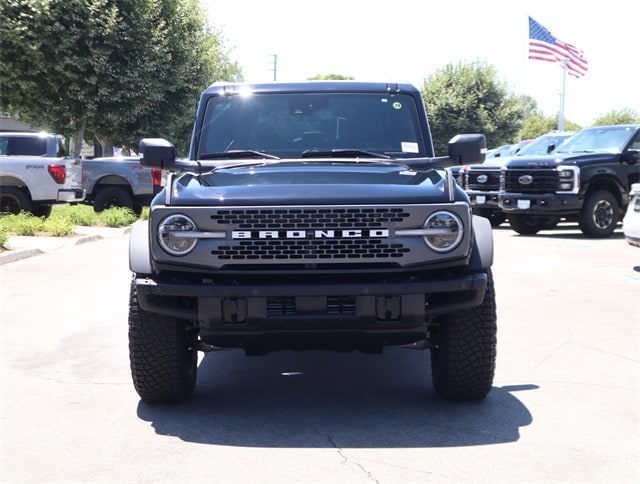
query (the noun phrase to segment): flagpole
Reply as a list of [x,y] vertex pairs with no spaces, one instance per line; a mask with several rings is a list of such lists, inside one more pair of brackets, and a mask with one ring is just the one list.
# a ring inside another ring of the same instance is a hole
[[560,107],[558,123],[558,131],[564,131],[565,127],[565,102],[566,84],[566,80],[568,68],[569,59],[566,58],[561,60],[563,72],[562,83],[562,89],[560,101]]

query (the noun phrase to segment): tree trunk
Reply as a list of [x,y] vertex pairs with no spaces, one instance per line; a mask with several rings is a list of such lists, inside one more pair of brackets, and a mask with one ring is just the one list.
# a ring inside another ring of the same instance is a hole
[[114,140],[110,138],[97,137],[97,139],[102,148],[102,156],[105,157],[110,157],[114,156]]
[[82,144],[83,144],[84,134],[86,128],[87,120],[85,117],[81,122],[78,130],[73,133],[70,141],[69,154],[71,157],[78,158],[81,156]]

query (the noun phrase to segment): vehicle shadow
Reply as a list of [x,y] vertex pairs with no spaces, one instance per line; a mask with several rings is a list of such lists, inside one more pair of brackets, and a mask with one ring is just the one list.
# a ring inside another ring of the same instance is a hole
[[[582,233],[577,224],[561,224],[551,229],[544,229],[533,235],[525,235],[519,234],[511,229],[507,223],[493,228],[494,231],[507,232],[511,232],[511,235],[515,237],[545,238],[550,239],[569,239],[590,241],[595,240],[603,240],[597,238],[595,239],[587,236]],[[611,235],[606,237],[606,239],[615,240],[624,240],[625,236],[620,225]]]
[[533,422],[529,411],[512,393],[521,390],[538,389],[534,384],[515,387],[495,387],[483,402],[463,403],[447,402],[438,398],[431,386],[428,352],[392,348],[379,355],[365,355],[357,353],[307,352],[282,352],[260,357],[246,357],[242,351],[222,351],[208,354],[201,363],[194,397],[189,402],[176,405],[151,405],[139,402],[138,417],[151,423],[157,434],[178,437],[186,441],[205,444],[285,448],[371,448],[438,447],[484,445],[518,441],[520,428]]

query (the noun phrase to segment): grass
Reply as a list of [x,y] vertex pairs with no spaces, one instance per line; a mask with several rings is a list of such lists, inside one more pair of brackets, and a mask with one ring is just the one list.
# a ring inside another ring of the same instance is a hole
[[[131,210],[120,207],[114,207],[97,214],[90,205],[78,205],[54,205],[50,218],[38,217],[26,212],[18,214],[0,214],[0,247],[5,247],[10,236],[36,236],[41,235],[63,237],[74,234],[76,226],[126,227],[139,219]],[[148,219],[150,209],[146,206],[141,216],[142,219]]]

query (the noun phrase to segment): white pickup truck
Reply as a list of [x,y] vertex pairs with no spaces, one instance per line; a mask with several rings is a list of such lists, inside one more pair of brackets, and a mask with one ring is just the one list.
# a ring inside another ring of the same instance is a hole
[[63,139],[60,135],[42,133],[20,132],[0,132],[0,213],[11,213],[30,212],[38,216],[49,217],[53,204],[81,202],[85,199],[85,192],[81,185],[82,170],[81,160],[68,157],[64,148]]
[[91,204],[96,212],[100,212],[111,207],[125,207],[131,209],[136,215],[140,215],[144,206],[148,206],[155,195],[162,189],[163,175],[161,169],[143,167],[140,163],[139,157],[103,157],[82,160],[82,186],[86,193],[85,203]]

